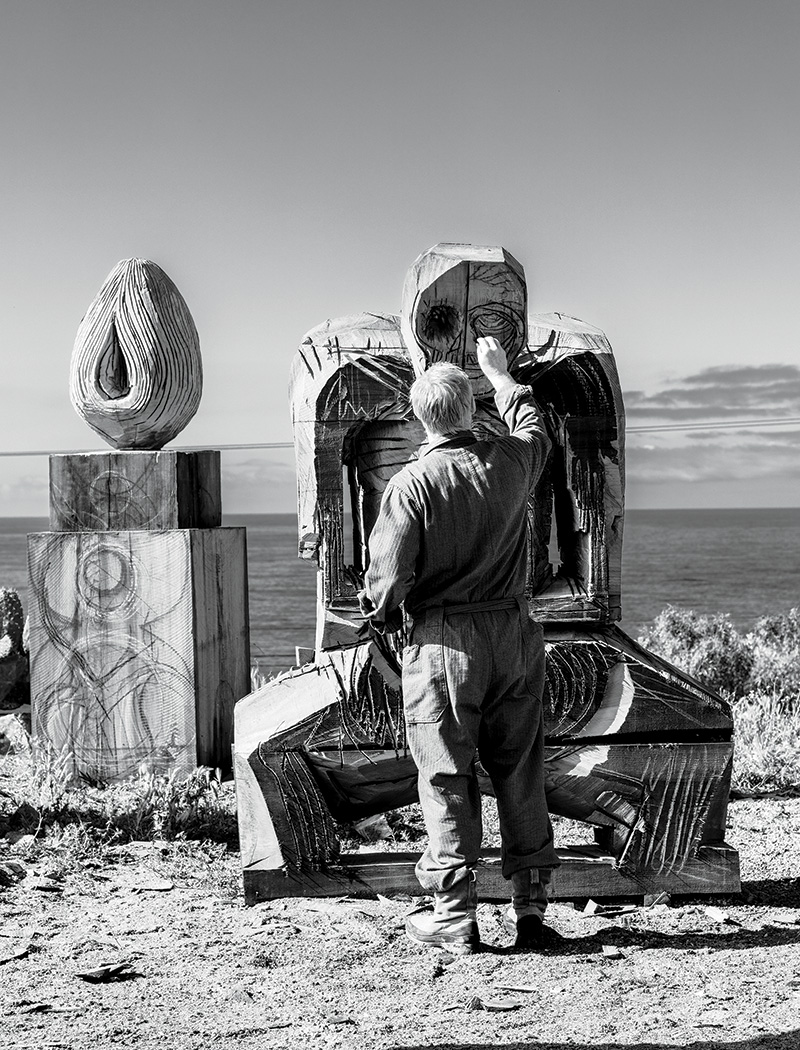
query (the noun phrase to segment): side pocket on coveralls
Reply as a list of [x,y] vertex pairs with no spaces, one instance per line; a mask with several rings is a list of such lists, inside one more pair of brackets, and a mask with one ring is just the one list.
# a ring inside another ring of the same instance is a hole
[[413,642],[405,647],[402,654],[402,688],[406,722],[410,724],[438,723],[448,706],[448,693],[445,678],[442,644],[443,613],[441,609],[430,609],[414,620]]
[[529,692],[538,700],[542,702],[545,685],[545,657],[544,634],[542,624],[527,618],[524,628],[526,671],[526,681]]

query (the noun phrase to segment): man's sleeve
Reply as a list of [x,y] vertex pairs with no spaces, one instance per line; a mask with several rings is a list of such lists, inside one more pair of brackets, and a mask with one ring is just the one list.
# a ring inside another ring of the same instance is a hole
[[542,470],[551,446],[542,414],[535,401],[530,387],[515,384],[504,387],[495,394],[496,405],[513,438],[517,439],[525,444],[530,458],[532,470],[532,482],[537,479]]
[[421,542],[421,515],[413,499],[404,491],[390,482],[384,494],[379,515],[369,539],[370,564],[365,577],[365,594],[362,600],[362,609],[377,630],[390,632],[399,629],[402,623],[400,605],[413,585],[416,564]]

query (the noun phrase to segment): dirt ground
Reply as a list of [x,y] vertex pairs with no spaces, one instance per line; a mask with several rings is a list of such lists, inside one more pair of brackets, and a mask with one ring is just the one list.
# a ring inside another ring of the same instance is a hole
[[[25,842],[0,841],[0,870],[7,885],[0,889],[0,1047],[90,1050],[132,1046],[147,1048],[270,1047],[439,1048],[495,1047],[596,1048],[675,1046],[798,1050],[800,1038],[800,799],[741,800],[730,805],[728,841],[740,850],[744,888],[742,898],[679,900],[618,918],[587,917],[566,903],[551,906],[551,923],[565,938],[559,950],[545,955],[510,951],[496,905],[482,904],[478,915],[486,947],[480,954],[458,959],[408,942],[401,930],[412,899],[279,900],[247,909],[242,901],[238,854],[214,843],[134,843],[108,849],[92,860],[70,865],[25,859]],[[93,984],[78,975],[108,963],[129,965],[115,980]]]

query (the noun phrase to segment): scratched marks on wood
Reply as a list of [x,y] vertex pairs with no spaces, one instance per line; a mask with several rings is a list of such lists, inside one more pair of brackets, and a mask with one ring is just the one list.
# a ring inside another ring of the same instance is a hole
[[29,535],[31,684],[34,736],[72,754],[76,773],[94,780],[109,781],[127,777],[143,767],[159,772],[189,772],[199,763],[226,768],[229,763],[233,703],[249,689],[244,529],[215,529],[160,532],[49,533]]
[[[318,561],[320,581],[315,662],[276,679],[238,705],[236,742],[245,882],[248,894],[332,892],[334,886],[380,886],[385,892],[408,887],[411,866],[344,865],[337,875],[328,819],[352,820],[399,806],[414,799],[414,765],[406,751],[397,662],[404,636],[366,644],[356,596],[368,559],[367,544],[387,482],[416,453],[423,436],[411,418],[407,394],[414,375],[435,360],[450,360],[466,368],[476,393],[475,434],[482,439],[506,432],[473,357],[477,336],[494,335],[507,347],[514,378],[531,385],[552,431],[554,451],[529,501],[530,567],[527,596],[532,617],[544,622],[548,652],[545,791],[552,811],[593,825],[615,875],[580,881],[585,893],[622,892],[621,887],[690,886],[694,893],[738,886],[736,854],[723,846],[731,748],[731,713],[724,703],[612,627],[621,614],[620,576],[624,506],[624,412],[613,356],[603,332],[563,314],[534,315],[527,323],[523,269],[503,249],[440,244],[415,262],[405,286],[403,316],[365,314],[328,321],[307,335],[293,364],[291,392],[298,467],[301,552]],[[489,777],[481,777],[481,790],[491,792]]]
[[[191,594],[188,533],[166,534],[41,534],[29,536],[29,563],[31,575],[31,672],[35,736],[73,753],[76,773],[104,782],[134,774],[143,763],[160,772],[192,770],[195,759]],[[157,548],[155,562],[150,556]]]
[[475,396],[488,393],[492,387],[478,366],[476,351],[477,338],[493,335],[505,349],[511,368],[526,346],[527,328],[527,292],[523,268],[504,248],[459,244],[439,244],[420,255],[408,272],[403,290],[402,329],[405,342],[417,373],[424,371],[429,365],[441,361],[456,364],[468,374]]
[[50,457],[50,526],[53,531],[65,532],[139,529],[157,530],[190,528],[213,528],[221,525],[220,455],[218,451],[179,452],[163,450],[157,453],[128,452],[54,455]]

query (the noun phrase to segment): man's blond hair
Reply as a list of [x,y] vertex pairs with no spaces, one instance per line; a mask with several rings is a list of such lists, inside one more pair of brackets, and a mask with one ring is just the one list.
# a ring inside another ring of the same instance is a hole
[[466,373],[456,365],[442,362],[432,365],[415,380],[410,391],[410,399],[415,414],[427,430],[444,435],[470,428],[474,411],[474,399],[472,389]]

